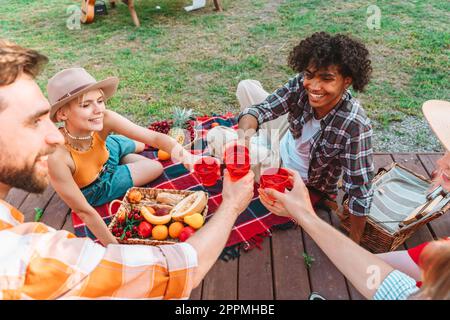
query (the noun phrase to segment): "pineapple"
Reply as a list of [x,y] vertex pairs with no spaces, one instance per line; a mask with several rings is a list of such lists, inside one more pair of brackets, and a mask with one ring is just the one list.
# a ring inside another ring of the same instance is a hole
[[193,110],[191,109],[182,108],[178,107],[173,107],[173,124],[168,134],[176,140],[176,141],[182,145],[184,145],[186,138],[185,131],[188,125],[188,121],[194,114]]

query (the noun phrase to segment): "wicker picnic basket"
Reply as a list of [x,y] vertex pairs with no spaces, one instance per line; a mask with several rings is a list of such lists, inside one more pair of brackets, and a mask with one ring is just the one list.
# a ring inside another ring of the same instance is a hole
[[[108,227],[110,231],[118,224],[118,217],[120,212],[124,210],[128,214],[132,208],[136,208],[140,209],[142,206],[147,205],[156,204],[156,198],[158,194],[162,192],[176,194],[185,196],[185,197],[198,191],[179,190],[169,189],[161,189],[137,187],[132,187],[127,192],[122,200],[115,200],[109,204],[108,210],[111,216],[112,214],[111,209],[113,204],[118,202],[120,205]],[[156,245],[174,244],[180,241],[177,239],[170,239],[162,241],[153,239],[130,238],[126,240],[116,237],[119,243],[125,244]],[[130,192],[135,190],[140,191],[144,198],[137,204],[133,204],[128,201],[128,196]],[[208,206],[207,204],[201,213],[205,219],[208,212]],[[205,192],[206,197],[208,201],[208,193]]]
[[[398,163],[394,163],[386,168],[382,168],[373,179],[374,195],[371,209],[360,244],[367,249],[375,253],[381,253],[395,250],[402,244],[417,230],[422,226],[444,214],[450,207],[450,195],[445,196],[433,206],[431,211],[421,213],[419,209],[427,202],[427,198],[426,194],[429,190],[431,186],[431,181],[422,176],[415,173]],[[341,225],[348,233],[350,229],[350,223],[348,205],[348,198],[343,203],[343,214],[338,216],[341,220]]]

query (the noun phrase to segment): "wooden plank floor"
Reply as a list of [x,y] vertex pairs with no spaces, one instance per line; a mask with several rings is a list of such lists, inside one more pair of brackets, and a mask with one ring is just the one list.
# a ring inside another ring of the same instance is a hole
[[[270,238],[264,239],[261,249],[256,248],[248,252],[243,252],[239,258],[228,262],[218,261],[206,276],[201,285],[194,290],[191,296],[193,300],[205,300],[222,299],[227,300],[252,299],[271,300],[275,299],[298,300],[307,299],[312,290],[318,292],[328,299],[356,300],[364,299],[361,295],[334,266],[310,237],[300,227],[288,230],[275,230]],[[24,213],[26,221],[33,221],[35,212],[34,208],[40,208],[45,210],[41,221],[57,229],[63,229],[74,232],[69,208],[61,200],[50,186],[42,195],[31,194],[15,189],[11,190],[6,200]],[[442,155],[438,153],[415,154],[411,153],[379,153],[374,156],[376,170],[396,161],[424,176],[429,177],[435,166],[436,160]],[[450,214],[446,214],[421,228],[397,250],[403,250],[427,241],[450,235]],[[322,211],[318,211],[320,217],[338,228],[339,220],[335,215]],[[315,259],[311,268],[307,268],[304,262],[303,253],[307,253]]]

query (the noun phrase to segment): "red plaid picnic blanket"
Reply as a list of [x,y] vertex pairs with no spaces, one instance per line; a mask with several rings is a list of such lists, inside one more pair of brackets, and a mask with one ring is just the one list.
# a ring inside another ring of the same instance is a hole
[[[290,227],[294,224],[288,218],[280,217],[270,213],[262,204],[259,199],[256,183],[255,186],[254,197],[248,207],[238,218],[232,230],[221,258],[225,260],[238,256],[240,248],[248,250],[259,246],[264,237],[270,236],[270,228],[277,226],[284,228]],[[214,187],[204,187],[194,174],[189,173],[181,163],[175,163],[170,160],[161,161],[164,168],[163,174],[157,179],[146,186],[147,187],[165,189],[192,190],[200,190],[208,192],[209,196],[208,208],[209,207],[207,219],[216,211],[222,200],[221,194],[222,188],[222,179]],[[226,115],[218,116],[210,116],[198,117],[194,123],[194,127],[201,137],[194,146],[193,153],[198,154],[207,154],[206,134],[211,127],[212,123],[216,122],[223,126],[237,128],[237,122],[235,116],[228,112]],[[94,236],[81,219],[72,211],[73,223],[76,235],[80,237],[89,237],[96,240]],[[95,208],[103,219],[107,225],[110,223],[112,217],[108,213],[108,204]],[[157,150],[146,150],[142,154],[151,159],[157,159]],[[112,211],[114,213],[118,209],[113,206]]]

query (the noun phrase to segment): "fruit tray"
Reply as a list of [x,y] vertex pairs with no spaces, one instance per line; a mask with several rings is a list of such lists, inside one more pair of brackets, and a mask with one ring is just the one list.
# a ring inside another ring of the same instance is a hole
[[[108,208],[110,214],[114,216],[108,227],[120,244],[127,244],[161,245],[178,243],[185,240],[197,230],[203,226],[208,210],[208,193],[201,191],[195,191],[134,187],[129,189],[122,200],[115,200],[111,202]],[[111,210],[114,203],[120,203],[120,206],[114,215]],[[179,232],[178,238],[170,237],[177,234],[177,228]],[[198,221],[200,217],[199,213],[202,218],[200,227]],[[196,225],[192,222],[194,216],[196,219]],[[158,233],[154,233],[156,225],[158,230]],[[163,236],[171,230],[170,235]],[[179,229],[182,223],[184,229]],[[149,228],[152,234],[148,235]],[[151,223],[151,228],[147,226]],[[173,228],[170,227],[174,224]],[[195,228],[191,227],[192,224]]]

